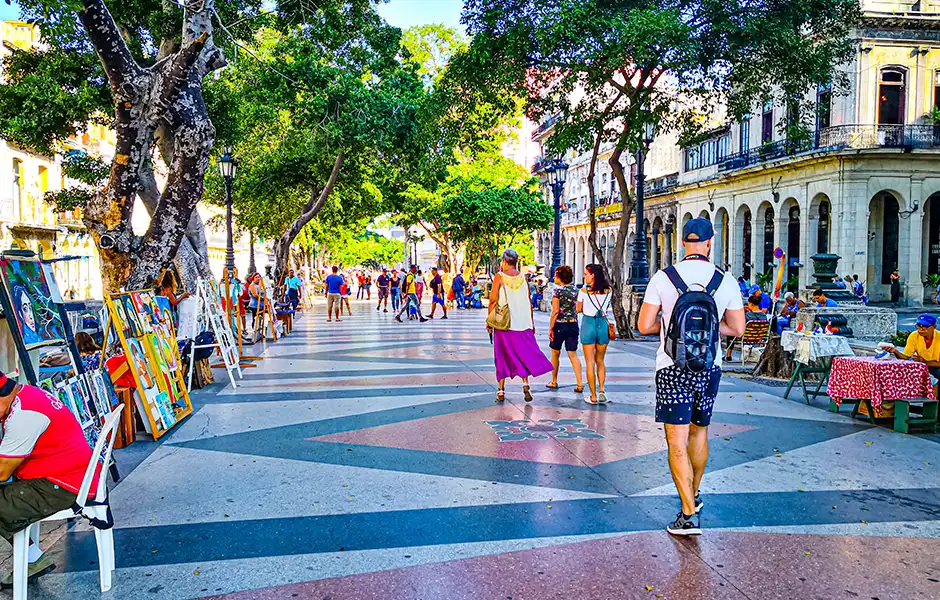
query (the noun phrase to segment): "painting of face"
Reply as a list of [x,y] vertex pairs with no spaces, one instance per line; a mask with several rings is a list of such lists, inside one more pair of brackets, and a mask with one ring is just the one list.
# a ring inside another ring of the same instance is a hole
[[40,346],[65,341],[65,333],[58,305],[55,304],[50,286],[56,286],[54,281],[47,281],[45,272],[38,261],[3,258],[0,262],[0,277],[3,281],[3,285],[11,304],[18,330],[27,348],[31,349]]

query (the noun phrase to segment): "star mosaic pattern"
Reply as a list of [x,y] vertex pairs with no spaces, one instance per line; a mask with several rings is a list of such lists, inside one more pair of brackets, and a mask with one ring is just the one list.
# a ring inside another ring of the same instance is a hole
[[[142,441],[115,453],[124,478],[112,490],[117,568],[109,599],[416,599],[676,598],[680,599],[939,598],[940,589],[940,448],[935,437],[897,434],[824,409],[781,398],[783,390],[725,374],[722,379],[709,432],[711,455],[703,486],[702,538],[673,539],[663,530],[678,510],[662,428],[654,419],[654,343],[615,341],[608,353],[608,405],[589,405],[575,391],[570,365],[563,356],[559,390],[546,389],[547,376],[532,380],[534,402],[524,403],[519,380],[508,383],[506,403],[495,404],[496,380],[483,311],[452,311],[447,321],[397,323],[370,304],[353,302],[354,315],[326,324],[323,304],[300,318],[292,335],[256,350],[263,357],[236,390],[218,383],[193,395],[195,413],[158,444]],[[58,568],[30,586],[30,599],[99,598],[94,532],[80,522],[45,543]],[[547,314],[536,314],[537,337],[547,355]]]

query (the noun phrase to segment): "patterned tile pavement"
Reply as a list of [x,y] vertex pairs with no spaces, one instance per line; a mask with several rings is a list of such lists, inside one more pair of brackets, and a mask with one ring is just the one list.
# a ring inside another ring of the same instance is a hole
[[[263,358],[237,390],[217,384],[195,395],[196,412],[161,444],[137,443],[117,456],[125,476],[112,492],[118,567],[112,599],[443,599],[831,599],[940,599],[940,445],[932,438],[897,434],[780,397],[782,389],[724,376],[711,432],[711,459],[703,487],[705,536],[675,540],[662,530],[677,510],[661,429],[653,420],[653,343],[616,343],[608,353],[610,406],[590,406],[574,393],[570,368],[563,364],[560,391],[546,390],[544,377],[534,381],[535,402],[525,405],[518,382],[510,385],[506,404],[496,406],[491,351],[481,311],[456,312],[446,321],[399,324],[363,303],[354,303],[354,316],[330,325],[319,314],[304,317],[292,335],[263,349]],[[78,523],[48,547],[59,567],[30,587],[30,599],[99,598],[94,535]],[[547,317],[537,316],[544,347]]]

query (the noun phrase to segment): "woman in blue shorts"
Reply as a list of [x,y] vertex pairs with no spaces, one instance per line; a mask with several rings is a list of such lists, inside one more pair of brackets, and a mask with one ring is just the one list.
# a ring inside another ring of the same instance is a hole
[[590,264],[585,267],[584,275],[585,285],[580,291],[577,300],[577,311],[583,315],[580,330],[580,339],[585,357],[587,380],[591,397],[585,400],[592,404],[603,404],[609,402],[604,389],[606,374],[605,356],[609,342],[608,315],[611,305],[610,287],[606,280],[601,266],[597,264]]

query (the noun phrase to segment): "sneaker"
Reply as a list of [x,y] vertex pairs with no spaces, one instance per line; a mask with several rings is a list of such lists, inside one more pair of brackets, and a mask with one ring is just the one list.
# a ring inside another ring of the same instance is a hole
[[701,499],[700,494],[695,496],[694,503],[695,504],[694,509],[696,514],[699,514],[703,507],[703,502]]
[[402,320],[400,315],[396,315],[394,319],[400,323],[402,323]]
[[667,532],[673,535],[681,536],[692,535],[702,535],[701,527],[692,521],[694,515],[685,516],[680,510],[675,521],[666,527]]
[[444,319],[448,319],[448,318],[445,314],[442,318],[441,316],[442,321]]
[[605,392],[601,391],[602,392],[598,392],[597,399],[599,404],[604,404],[608,403],[608,399]]
[[423,323],[428,321],[428,319],[426,318],[421,318],[420,321],[421,322]]
[[[55,569],[56,566],[51,557],[44,553],[37,561],[29,564],[28,571],[28,582],[32,582]],[[13,587],[13,574],[11,570],[0,582],[0,589],[8,589]]]
[[388,312],[388,309],[384,309],[383,312],[386,313]]

